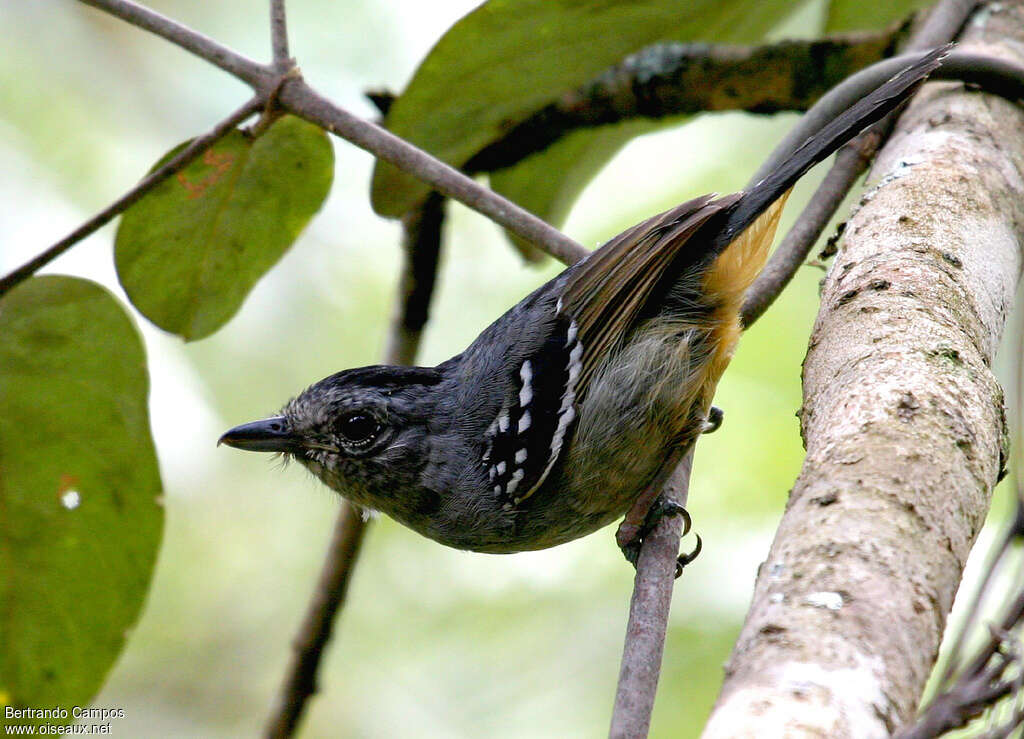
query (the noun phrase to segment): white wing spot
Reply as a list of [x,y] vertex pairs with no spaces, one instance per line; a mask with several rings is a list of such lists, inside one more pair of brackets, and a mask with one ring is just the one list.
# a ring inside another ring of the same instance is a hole
[[512,477],[507,486],[507,494],[513,494],[524,477],[524,472],[522,469],[518,469]]
[[523,413],[520,419],[518,425],[518,433],[522,434],[531,427],[531,416],[528,410]]
[[582,343],[577,343],[570,353],[568,370],[569,376],[567,384],[567,392],[574,391],[574,387],[581,370],[581,361],[583,350]]
[[531,385],[532,377],[532,369],[530,361],[526,360],[523,364],[520,370],[520,376],[523,382],[523,386],[519,394],[519,402],[521,407],[526,407],[532,399],[532,389]]
[[503,459],[503,461],[499,462],[496,468],[496,473],[499,475],[503,475],[506,470],[506,463]]
[[509,427],[509,417],[506,411],[499,416],[498,421],[498,427],[499,431],[503,433],[507,431]]
[[524,447],[516,452],[515,459],[515,464],[521,464],[526,461],[527,457],[527,451]]

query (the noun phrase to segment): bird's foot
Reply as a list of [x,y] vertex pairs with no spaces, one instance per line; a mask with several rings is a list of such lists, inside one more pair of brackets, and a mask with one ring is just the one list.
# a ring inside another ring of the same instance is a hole
[[712,406],[709,410],[707,417],[702,426],[701,433],[708,434],[715,432],[721,427],[724,417],[724,411],[716,406]]
[[[661,520],[667,516],[681,516],[683,520],[683,530],[681,536],[685,536],[691,528],[692,520],[687,510],[681,505],[664,497],[659,495],[649,509],[642,524],[638,527],[634,525],[630,526],[624,521],[620,526],[616,537],[625,558],[636,568],[640,551],[643,542]],[[696,559],[702,548],[701,538],[697,535],[697,544],[692,552],[679,555],[676,565],[676,579],[681,575],[684,567]]]

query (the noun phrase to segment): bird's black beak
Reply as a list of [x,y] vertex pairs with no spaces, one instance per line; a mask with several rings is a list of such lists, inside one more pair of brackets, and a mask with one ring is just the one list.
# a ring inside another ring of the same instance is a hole
[[277,416],[241,425],[231,429],[222,435],[218,441],[218,445],[223,444],[240,449],[251,451],[272,452],[294,452],[302,449],[301,438],[291,432],[289,422],[283,417]]

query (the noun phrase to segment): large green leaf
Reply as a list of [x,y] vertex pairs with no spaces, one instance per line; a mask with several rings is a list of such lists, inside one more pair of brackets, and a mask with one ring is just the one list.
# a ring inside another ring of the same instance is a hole
[[[149,585],[162,533],[161,483],[147,413],[148,380],[144,352],[138,332],[123,308],[104,288],[82,279],[51,276],[30,279],[0,300],[0,718],[5,706],[41,708],[85,706],[101,685],[139,614]],[[8,723],[35,723],[15,718]]]
[[[406,90],[394,102],[385,120],[389,129],[455,166],[462,166],[472,155],[563,92],[583,84],[625,56],[655,42],[670,40],[699,40],[725,42],[750,42],[758,39],[802,0],[635,0],[629,3],[610,0],[490,0],[460,20],[441,38],[416,71]],[[371,193],[375,210],[383,215],[398,216],[415,206],[425,195],[429,187],[388,164],[377,161]]]
[[904,19],[914,10],[934,4],[934,0],[889,0],[885,2],[865,2],[861,0],[831,0],[828,7],[825,31],[829,33],[862,30],[881,29],[896,21]]
[[170,178],[125,212],[117,231],[115,253],[118,276],[133,304],[155,324],[190,341],[215,332],[235,314],[254,285],[284,254],[322,204],[329,191],[333,176],[333,150],[326,134],[316,126],[286,115],[255,140],[243,131],[233,131],[175,177]]

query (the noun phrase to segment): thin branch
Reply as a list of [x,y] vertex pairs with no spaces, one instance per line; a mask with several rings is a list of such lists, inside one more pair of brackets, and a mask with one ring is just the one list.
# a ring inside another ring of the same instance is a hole
[[954,639],[939,684],[944,686],[948,684],[961,665],[961,654],[967,638],[973,629],[981,611],[981,607],[1007,554],[1011,551],[1011,546],[1021,533],[1017,525],[1020,521],[1021,508],[1018,501],[1015,520],[1006,526],[998,542],[991,550],[984,568],[984,574],[973,595],[967,610],[967,614]]
[[0,279],[0,297],[4,294],[117,216],[165,180],[183,169],[238,125],[263,107],[264,101],[258,96],[253,98],[215,126],[210,132],[194,140],[164,164],[152,172],[124,195],[98,214],[91,218],[65,237],[20,267]]
[[[680,516],[664,517],[644,540],[638,561],[609,736],[613,739],[647,737],[659,679],[683,522]],[[693,458],[692,447],[675,469],[662,494],[685,507]]]
[[[294,735],[309,699],[317,690],[317,674],[324,650],[330,638],[334,621],[345,600],[367,524],[359,511],[345,501],[337,521],[316,588],[299,631],[293,643],[293,654],[274,709],[266,724],[264,736],[275,739]],[[397,298],[397,311],[392,323],[384,361],[390,364],[413,364],[427,316],[436,279],[444,214],[444,199],[432,193],[420,209],[404,219],[403,244],[405,257],[401,272]]]
[[322,96],[302,80],[288,81],[280,92],[279,102],[288,110],[316,124],[428,183],[441,193],[457,200],[532,243],[564,263],[572,264],[586,256],[589,251],[550,225],[496,193],[479,185],[469,177],[379,126],[353,115]]
[[1018,588],[1016,596],[1008,607],[999,627],[990,630],[988,639],[978,650],[953,686],[933,699],[928,707],[914,723],[898,731],[895,735],[898,739],[930,739],[941,736],[947,732],[964,726],[1018,687],[1013,680],[1006,680],[1006,672],[1011,666],[1021,669],[1020,654],[1001,651],[1007,635],[1011,630],[1019,626],[1024,616],[1024,589]]
[[[590,252],[550,225],[507,199],[480,185],[469,177],[373,123],[357,117],[323,97],[296,75],[283,86],[277,100],[283,107],[430,184],[438,191],[461,202],[566,263],[574,263]],[[216,65],[264,93],[279,82],[271,69],[247,59],[198,32],[128,0],[80,0],[151,32]]]
[[367,526],[360,511],[346,501],[343,501],[319,578],[302,624],[292,644],[292,656],[273,711],[264,729],[264,736],[270,738],[288,737],[293,735],[299,723],[308,698],[317,691],[317,672],[323,651],[330,638],[335,615],[345,599]]
[[289,53],[285,0],[270,0],[271,33],[273,58],[275,67],[278,73],[283,73],[291,66],[292,62]]
[[151,32],[163,38],[257,88],[267,84],[273,74],[273,70],[252,60],[200,33],[161,14],[128,0],[78,0],[83,3],[104,11],[140,28]]

